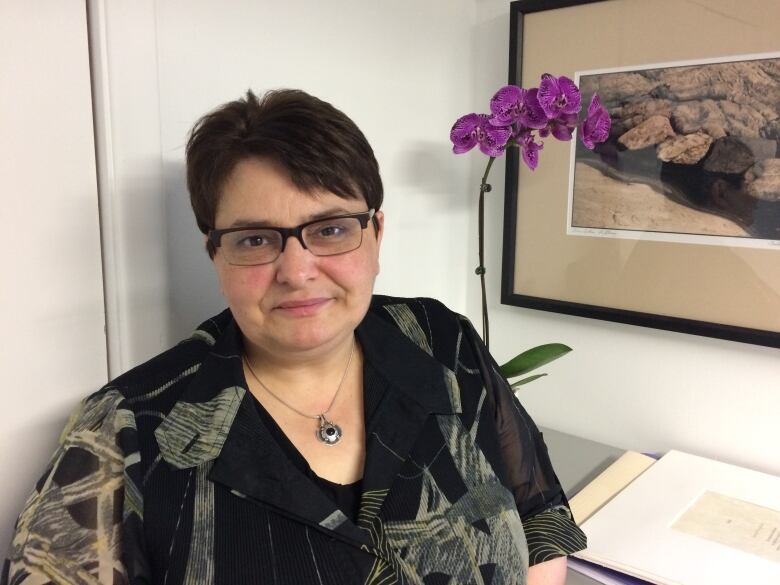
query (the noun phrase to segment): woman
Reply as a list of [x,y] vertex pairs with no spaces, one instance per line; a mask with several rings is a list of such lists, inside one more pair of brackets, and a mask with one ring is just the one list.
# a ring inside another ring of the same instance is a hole
[[584,536],[573,522],[538,430],[515,399],[469,322],[434,300],[372,296],[383,232],[382,186],[374,154],[356,124],[332,106],[302,92],[285,90],[228,103],[197,122],[187,146],[187,179],[193,208],[229,308],[201,325],[191,338],[116,379],[84,402],[67,427],[58,450],[20,516],[1,583],[373,584],[404,583],[563,583],[566,555],[584,547]]

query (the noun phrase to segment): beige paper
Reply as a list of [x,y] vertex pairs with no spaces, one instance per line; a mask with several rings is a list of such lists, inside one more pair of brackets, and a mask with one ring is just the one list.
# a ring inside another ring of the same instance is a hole
[[627,451],[616,461],[573,497],[570,501],[570,506],[575,520],[579,523],[583,522],[604,505],[654,463],[655,459],[634,451]]
[[674,529],[763,557],[780,564],[780,511],[765,507],[710,491],[706,491],[671,525]]

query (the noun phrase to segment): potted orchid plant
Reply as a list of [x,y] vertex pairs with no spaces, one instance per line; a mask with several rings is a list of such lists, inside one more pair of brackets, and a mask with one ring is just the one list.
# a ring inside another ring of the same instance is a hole
[[[490,114],[471,113],[461,117],[453,125],[450,135],[454,154],[462,154],[476,147],[489,158],[480,184],[478,233],[479,241],[479,265],[475,271],[481,281],[483,333],[484,342],[489,348],[489,324],[485,282],[484,251],[484,195],[491,190],[488,178],[493,162],[509,148],[519,148],[523,162],[532,171],[537,168],[544,140],[550,136],[558,140],[570,141],[576,129],[584,146],[590,150],[608,138],[611,125],[609,113],[602,105],[597,94],[593,95],[584,118],[580,121],[579,117],[582,107],[582,96],[575,82],[567,77],[543,74],[539,87],[525,89],[511,84],[498,90],[490,101]],[[572,350],[567,346],[558,342],[535,347],[520,354],[501,366],[502,373],[508,378],[520,376],[554,360]],[[512,383],[513,390],[546,374],[537,374]]]

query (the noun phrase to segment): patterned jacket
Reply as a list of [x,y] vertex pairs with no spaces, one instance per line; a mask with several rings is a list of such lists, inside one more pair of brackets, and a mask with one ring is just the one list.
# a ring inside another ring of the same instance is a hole
[[373,380],[364,379],[366,417],[366,458],[358,518],[354,523],[286,457],[259,417],[241,369],[241,333],[228,310],[202,324],[189,339],[118,378],[84,401],[63,432],[58,450],[20,515],[0,585],[65,584],[145,584],[232,585],[244,583],[306,584],[525,584],[528,566],[584,548],[585,537],[573,521],[538,430],[513,395],[469,322],[434,300],[376,297],[357,334]]

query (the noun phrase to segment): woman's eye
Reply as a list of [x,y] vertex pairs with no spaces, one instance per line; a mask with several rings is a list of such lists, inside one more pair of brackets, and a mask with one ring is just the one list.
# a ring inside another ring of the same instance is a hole
[[258,247],[263,245],[267,243],[266,239],[262,236],[258,235],[252,235],[241,238],[238,242],[238,247]]
[[329,225],[323,227],[318,230],[317,235],[324,238],[335,237],[342,235],[345,231],[344,227],[337,225]]

